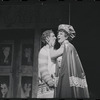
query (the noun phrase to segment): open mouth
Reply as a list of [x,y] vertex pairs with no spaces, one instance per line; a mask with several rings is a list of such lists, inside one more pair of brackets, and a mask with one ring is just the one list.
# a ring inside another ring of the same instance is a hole
[[60,39],[61,38],[57,38],[59,42]]

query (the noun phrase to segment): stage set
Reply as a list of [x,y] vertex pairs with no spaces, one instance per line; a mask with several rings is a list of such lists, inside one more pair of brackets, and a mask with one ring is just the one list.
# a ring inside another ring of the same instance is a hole
[[[100,94],[99,96],[100,90],[100,77],[99,79],[100,73],[100,60],[99,62],[100,56],[100,44],[99,46],[100,41],[99,37],[100,33],[100,3],[96,2],[73,2],[61,1],[59,2],[56,0],[49,2],[45,0],[46,1],[42,1],[31,3],[10,3],[6,3],[0,4],[0,98],[36,98],[37,93],[38,81],[37,83],[38,77],[38,53],[40,49],[42,46],[41,40],[41,36],[42,32],[48,29],[52,29],[55,33],[57,36],[57,29],[59,24],[69,24],[73,26],[76,32],[76,36],[71,43],[74,45],[77,50],[83,66],[86,76],[89,89],[90,97],[93,98],[100,98]],[[55,46],[56,49],[59,48],[58,42]]]

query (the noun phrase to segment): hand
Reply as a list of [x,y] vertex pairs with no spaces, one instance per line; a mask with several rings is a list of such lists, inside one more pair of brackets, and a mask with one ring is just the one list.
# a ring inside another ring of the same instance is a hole
[[64,44],[61,44],[60,48],[58,49],[63,50],[64,50]]
[[59,77],[55,77],[55,87],[57,87],[58,83]]
[[60,47],[63,48],[64,48],[64,43],[62,43]]
[[48,84],[50,88],[54,88],[55,84],[56,83],[52,80],[53,81],[48,81]]

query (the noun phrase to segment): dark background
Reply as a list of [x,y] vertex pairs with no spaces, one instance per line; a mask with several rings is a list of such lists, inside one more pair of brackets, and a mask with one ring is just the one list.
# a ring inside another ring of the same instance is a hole
[[99,97],[100,99],[100,80],[99,82],[100,78],[100,59],[99,61],[100,55],[100,43],[99,45],[100,41],[100,37],[99,39],[100,31],[100,2],[84,3],[80,2],[79,4],[78,2],[76,3],[71,4],[71,23],[74,27],[76,31],[76,37],[73,41],[73,43],[76,48],[78,52],[83,65],[83,67],[85,71],[87,78],[88,85],[89,87],[90,95],[93,97]]

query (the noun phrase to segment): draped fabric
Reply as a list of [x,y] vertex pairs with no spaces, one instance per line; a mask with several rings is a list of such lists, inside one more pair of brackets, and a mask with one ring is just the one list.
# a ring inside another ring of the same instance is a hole
[[69,43],[65,43],[64,46],[64,50],[62,58],[61,69],[59,74],[59,78],[58,85],[56,89],[56,98],[89,98],[89,94],[88,87],[86,79],[85,73],[83,69],[82,65],[77,52],[73,45]]

